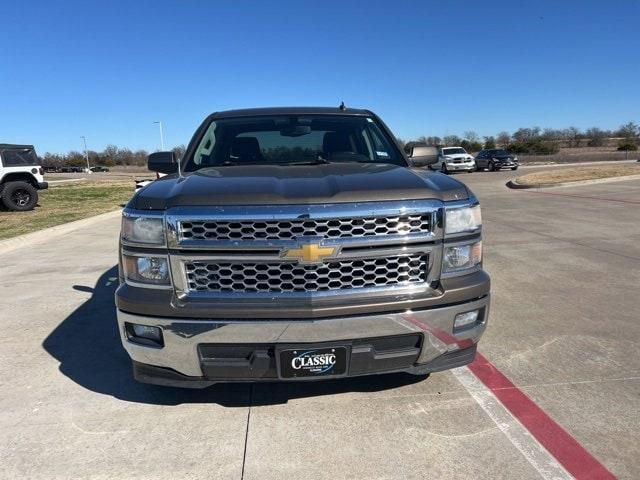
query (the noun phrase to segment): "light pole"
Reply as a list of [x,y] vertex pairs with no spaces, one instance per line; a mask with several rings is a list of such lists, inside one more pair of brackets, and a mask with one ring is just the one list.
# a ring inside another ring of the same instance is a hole
[[84,136],[79,137],[83,139],[85,157],[87,164],[87,172],[89,173],[91,172],[90,168],[89,159],[86,141],[86,137]]
[[152,123],[160,125],[159,126],[160,139],[161,147],[161,151],[163,151],[165,150],[163,133],[163,128],[162,121],[155,121]]

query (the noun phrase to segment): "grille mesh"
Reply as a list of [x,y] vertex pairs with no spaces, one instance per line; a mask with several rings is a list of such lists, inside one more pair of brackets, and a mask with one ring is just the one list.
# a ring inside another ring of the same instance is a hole
[[260,263],[210,262],[198,261],[185,264],[188,287],[191,291],[208,292],[272,293],[315,292],[416,284],[425,282],[428,269],[428,255],[421,253],[411,255],[366,259],[336,261],[319,264],[306,265],[286,262],[274,263]]
[[274,240],[291,239],[302,236],[322,236],[326,238],[342,238],[417,233],[428,233],[430,229],[430,214],[425,214],[399,216],[328,219],[314,219],[247,221],[183,221],[180,225],[181,238],[188,240]]

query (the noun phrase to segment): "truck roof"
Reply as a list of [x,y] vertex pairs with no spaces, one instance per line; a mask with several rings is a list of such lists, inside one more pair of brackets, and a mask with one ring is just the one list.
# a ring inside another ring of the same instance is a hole
[[210,119],[217,119],[235,117],[255,116],[264,115],[300,115],[323,114],[332,114],[356,116],[369,116],[373,115],[371,111],[364,109],[345,108],[344,111],[337,107],[267,107],[265,108],[256,108],[231,110],[216,112],[210,115]]

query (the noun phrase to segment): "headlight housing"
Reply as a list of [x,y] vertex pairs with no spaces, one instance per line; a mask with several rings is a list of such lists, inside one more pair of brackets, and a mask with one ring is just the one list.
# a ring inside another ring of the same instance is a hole
[[445,214],[445,235],[466,232],[474,232],[480,229],[482,224],[480,205],[478,204],[472,206],[452,207],[447,207]]
[[447,274],[455,274],[468,273],[477,269],[482,261],[482,243],[479,239],[470,242],[447,246],[445,245],[443,254],[442,269],[443,276]]
[[125,281],[131,284],[141,284],[141,286],[155,286],[160,288],[165,287],[170,288],[171,285],[169,267],[167,257],[162,256],[144,255],[132,255],[125,253],[122,256],[122,265]]
[[137,216],[124,213],[122,219],[121,238],[124,245],[165,246],[165,241],[164,224],[163,217],[159,216]]

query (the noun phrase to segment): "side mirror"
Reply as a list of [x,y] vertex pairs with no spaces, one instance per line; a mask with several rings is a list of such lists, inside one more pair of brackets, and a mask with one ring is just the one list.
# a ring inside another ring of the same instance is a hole
[[435,147],[421,146],[417,146],[413,148],[409,157],[415,167],[423,167],[431,165],[438,162],[438,149]]
[[168,152],[157,152],[153,153],[148,156],[148,170],[168,174],[175,173],[178,168],[178,164],[174,152],[170,151]]

